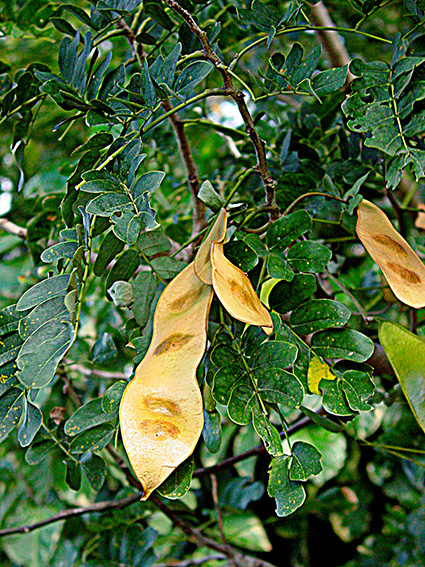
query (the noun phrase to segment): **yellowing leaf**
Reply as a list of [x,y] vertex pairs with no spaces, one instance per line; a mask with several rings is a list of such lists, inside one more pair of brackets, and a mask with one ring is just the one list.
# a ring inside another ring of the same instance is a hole
[[214,290],[223,306],[229,313],[233,317],[243,322],[262,327],[267,334],[271,334],[273,330],[273,324],[270,314],[260,301],[253,288],[248,278],[244,272],[235,266],[225,257],[222,242],[215,242],[212,246],[211,254],[213,286]]
[[196,275],[193,262],[174,278],[161,295],[155,312],[153,336],[148,352],[137,368],[135,377],[127,386],[120,405],[120,423],[124,445],[131,464],[144,489],[143,501],[192,453],[203,429],[203,410],[202,399],[196,377],[196,369],[203,356],[207,340],[206,328],[212,295],[212,287],[202,283]]
[[399,300],[414,308],[420,308],[425,306],[425,266],[409,245],[394,228],[384,213],[376,205],[364,199],[358,208],[357,234],[370,255],[381,269],[391,289]]
[[314,356],[311,361],[309,365],[307,378],[309,390],[314,394],[321,395],[321,391],[319,389],[319,384],[322,379],[331,380],[335,380],[336,376],[331,372],[329,365],[318,357]]
[[201,245],[196,255],[194,263],[195,272],[200,280],[205,284],[212,285],[212,269],[210,256],[213,243],[224,241],[227,223],[227,212],[222,208],[215,222],[206,238]]
[[398,379],[404,394],[411,408],[414,415],[422,429],[425,431],[425,340],[421,338],[400,326],[385,320],[380,326],[379,331],[379,337],[381,344]]

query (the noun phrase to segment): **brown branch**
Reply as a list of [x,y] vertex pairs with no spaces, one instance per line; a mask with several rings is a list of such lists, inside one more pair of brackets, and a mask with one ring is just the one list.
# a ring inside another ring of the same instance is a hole
[[15,534],[19,534],[28,533],[35,530],[50,524],[73,517],[80,516],[89,513],[95,513],[118,509],[122,509],[138,501],[143,495],[143,493],[137,493],[121,500],[113,501],[107,501],[99,502],[89,506],[77,508],[68,509],[42,521],[27,525],[14,528],[9,528],[0,530],[0,537]]
[[27,233],[27,229],[19,226],[5,218],[0,218],[0,228],[4,230],[4,231],[8,233],[19,237],[23,239],[26,239]]
[[225,536],[222,516],[219,504],[218,493],[218,486],[217,479],[215,474],[211,474],[212,492],[213,500],[217,518],[218,527],[221,538],[223,545],[227,550],[230,563],[233,567],[237,567],[232,548],[227,541]]
[[244,122],[246,131],[254,147],[257,159],[257,169],[259,173],[264,187],[267,205],[271,208],[270,215],[271,220],[278,218],[279,210],[276,202],[275,187],[275,182],[271,176],[267,164],[264,144],[259,136],[245,101],[243,92],[238,90],[233,84],[232,75],[212,48],[209,42],[207,34],[198,25],[189,12],[182,8],[176,0],[165,0],[166,4],[173,10],[180,15],[194,34],[201,42],[205,56],[218,70],[222,76],[224,87],[224,93],[232,98],[238,107],[239,111]]
[[[319,37],[324,48],[333,66],[339,67],[347,65],[350,63],[351,59],[339,34],[335,31],[319,29],[316,33]],[[309,17],[315,27],[334,27],[332,20],[326,7],[321,0],[319,2],[311,6]]]
[[[198,193],[200,189],[200,182],[195,162],[192,153],[188,138],[186,134],[184,125],[175,112],[169,116],[177,141],[183,163],[187,174],[193,209],[193,215],[192,236],[196,235],[206,227],[205,210],[204,203],[198,197]],[[162,102],[163,108],[168,112],[174,110],[169,99]]]

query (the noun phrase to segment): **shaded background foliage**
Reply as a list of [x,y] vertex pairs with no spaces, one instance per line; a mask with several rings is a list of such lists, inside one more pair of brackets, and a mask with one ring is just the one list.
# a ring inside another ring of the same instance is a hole
[[[415,224],[423,199],[425,99],[423,29],[425,4],[420,1],[354,0],[322,3],[239,1],[107,0],[54,3],[46,0],[4,1],[0,7],[1,50],[0,73],[0,206],[4,207],[0,243],[0,371],[0,471],[1,565],[149,565],[156,564],[317,565],[353,566],[421,564],[424,551],[423,435],[378,344],[379,318],[395,321],[423,336],[424,311],[410,309],[395,300],[355,235],[355,209],[363,196],[382,207],[421,256],[424,252],[424,234]],[[205,401],[205,430],[194,455],[146,503],[139,503],[140,488],[128,465],[119,434],[117,411],[123,389],[149,346],[154,308],[162,289],[192,257],[209,221],[223,204],[228,210],[232,226],[225,254],[245,271],[273,312],[274,334],[266,344],[263,332],[231,320],[215,302],[211,310],[208,351],[198,374]],[[245,405],[250,376],[258,387],[256,397]],[[270,368],[279,376],[270,390]],[[200,42],[197,25],[207,33]]]

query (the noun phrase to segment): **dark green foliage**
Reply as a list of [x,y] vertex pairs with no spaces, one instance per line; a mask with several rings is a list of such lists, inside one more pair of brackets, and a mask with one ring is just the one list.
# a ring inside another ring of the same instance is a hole
[[[329,25],[314,2],[231,1],[175,0],[78,0],[66,2],[6,0],[0,4],[2,47],[0,66],[0,256],[0,530],[29,525],[66,513],[65,521],[1,540],[1,566],[127,567],[198,563],[216,567],[230,563],[229,547],[241,566],[260,559],[277,566],[367,567],[373,565],[421,565],[425,529],[423,435],[378,344],[379,319],[393,321],[423,337],[424,310],[410,310],[389,296],[376,266],[356,238],[356,210],[364,197],[378,205],[422,258],[425,240],[415,223],[424,198],[425,158],[424,1],[323,0],[339,35],[325,36]],[[142,490],[128,462],[119,431],[119,405],[127,384],[150,346],[157,300],[168,283],[190,262],[222,206],[229,213],[224,255],[245,273],[273,318],[273,334],[233,319],[215,298],[210,308],[207,350],[196,372],[204,402],[204,429],[197,447],[146,502],[139,502]],[[83,515],[73,515],[73,508],[90,505]]]

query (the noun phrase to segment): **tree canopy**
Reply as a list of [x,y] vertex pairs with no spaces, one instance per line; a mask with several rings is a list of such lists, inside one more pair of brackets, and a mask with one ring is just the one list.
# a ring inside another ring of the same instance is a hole
[[425,174],[425,3],[421,0],[340,0],[275,2],[264,0],[6,0],[0,4],[0,505],[0,563],[5,566],[75,567],[178,565],[281,567],[420,565],[424,554],[425,298],[424,178]]

